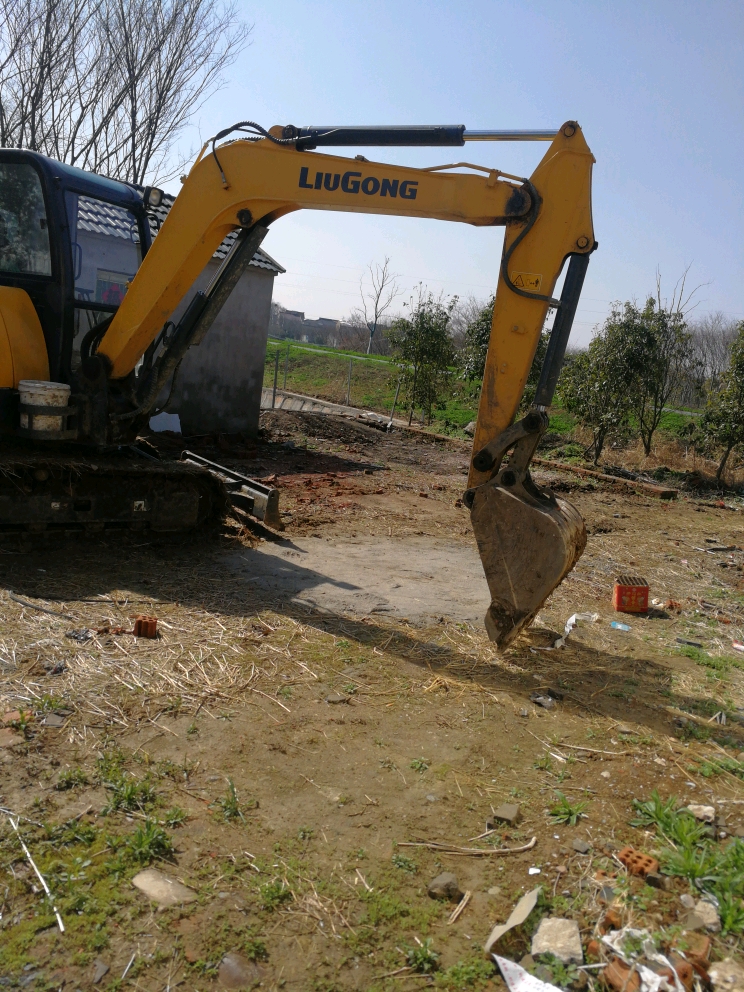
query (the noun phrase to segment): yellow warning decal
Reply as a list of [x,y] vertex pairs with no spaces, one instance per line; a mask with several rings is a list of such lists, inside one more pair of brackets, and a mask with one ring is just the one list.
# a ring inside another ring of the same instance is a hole
[[538,274],[526,272],[516,272],[511,274],[512,281],[515,287],[523,289],[530,292],[539,292],[541,288],[542,274]]

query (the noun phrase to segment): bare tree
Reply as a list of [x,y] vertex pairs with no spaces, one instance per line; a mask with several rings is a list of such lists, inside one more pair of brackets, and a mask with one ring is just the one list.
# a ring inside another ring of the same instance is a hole
[[472,295],[462,299],[458,298],[450,318],[449,329],[455,349],[459,352],[465,347],[468,341],[468,329],[477,319],[484,309],[490,305],[488,300],[478,298]]
[[79,167],[135,183],[162,181],[176,173],[181,163],[172,162],[173,145],[195,112],[222,83],[224,71],[245,47],[250,29],[239,21],[236,4],[219,0],[0,0],[0,144],[5,147],[26,147]]
[[723,312],[719,311],[700,318],[691,325],[692,343],[701,374],[709,391],[715,392],[719,390],[722,377],[729,365],[731,348],[738,335],[740,324],[736,321],[727,317]]
[[385,257],[384,263],[369,264],[368,269],[371,285],[370,289],[365,288],[365,274],[360,278],[360,288],[361,306],[352,311],[352,316],[363,322],[369,332],[369,339],[367,343],[367,355],[371,352],[374,336],[381,318],[390,308],[394,300],[400,293],[396,280],[398,276],[390,271],[390,259]]

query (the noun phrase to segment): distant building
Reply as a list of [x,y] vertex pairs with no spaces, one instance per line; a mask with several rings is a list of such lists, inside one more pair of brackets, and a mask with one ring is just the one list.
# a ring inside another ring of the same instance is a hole
[[[260,247],[199,346],[190,347],[179,368],[166,412],[178,415],[183,435],[194,435],[215,432],[256,434],[258,429],[266,350],[271,312],[274,277],[287,271]],[[174,315],[174,319],[180,317],[195,291],[206,289],[238,235],[236,231],[226,237],[187,294]],[[153,224],[159,228],[175,199],[166,195]]]

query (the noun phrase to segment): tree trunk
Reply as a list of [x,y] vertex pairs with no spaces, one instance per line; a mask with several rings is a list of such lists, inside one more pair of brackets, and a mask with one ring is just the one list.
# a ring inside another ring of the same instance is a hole
[[716,481],[719,482],[721,481],[721,477],[725,467],[728,459],[733,448],[733,445],[730,445],[726,450],[719,464],[716,474]]
[[409,425],[411,427],[414,410],[416,391],[418,366],[416,363],[414,366],[414,371],[411,395],[411,409],[409,417]]

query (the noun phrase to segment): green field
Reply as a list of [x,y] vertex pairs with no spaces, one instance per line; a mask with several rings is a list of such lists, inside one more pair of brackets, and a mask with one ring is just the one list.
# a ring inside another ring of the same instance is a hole
[[[349,368],[351,363],[351,386],[349,400],[351,406],[389,415],[393,403],[398,377],[397,367],[390,358],[378,355],[370,359],[358,352],[342,351],[317,345],[305,345],[269,340],[264,371],[264,386],[273,387],[276,354],[279,353],[278,389],[284,388],[286,366],[286,390],[341,404],[346,404],[349,381]],[[452,386],[452,395],[441,409],[434,410],[431,428],[438,432],[464,436],[462,428],[476,418],[477,412],[478,392],[472,385],[464,382],[454,374]],[[677,437],[695,418],[669,409],[663,414],[660,432]],[[570,434],[576,425],[575,417],[559,408],[550,415],[550,431],[563,435]],[[396,409],[396,415],[403,418],[409,411],[401,394]],[[420,424],[420,411],[415,411],[414,423]]]
[[[345,405],[349,379],[349,367],[351,361],[351,374],[350,405],[385,414],[390,414],[395,394],[398,377],[396,365],[385,356],[375,356],[371,361],[358,353],[314,346],[289,344],[289,359],[287,363],[288,343],[269,340],[264,371],[264,386],[273,387],[276,354],[279,354],[278,388],[284,388],[286,364],[286,390]],[[476,417],[477,399],[470,387],[458,379],[453,384],[453,397],[447,401],[444,409],[434,411],[433,429],[459,433],[464,426]],[[399,417],[408,412],[401,394],[396,410]],[[420,411],[416,412],[413,422],[420,422]]]

